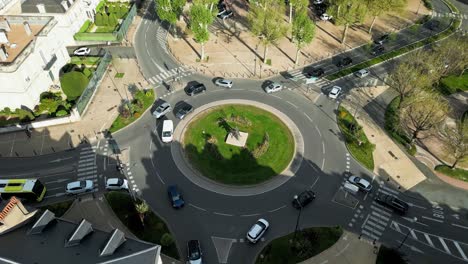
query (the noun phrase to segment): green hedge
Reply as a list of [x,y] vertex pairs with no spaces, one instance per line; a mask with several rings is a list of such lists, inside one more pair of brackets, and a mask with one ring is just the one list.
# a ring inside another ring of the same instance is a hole
[[453,75],[442,78],[439,84],[439,91],[441,91],[444,95],[448,95],[459,92],[468,91],[468,71],[461,76],[455,76]]
[[86,20],[78,32],[81,33],[83,33],[87,31],[91,24],[91,21],[90,20]]
[[70,63],[73,64],[79,65],[83,64],[93,66],[98,64],[101,58],[102,57],[84,57],[73,56],[71,59]]
[[118,36],[113,34],[114,33],[95,33],[83,32],[79,32],[74,35],[74,39],[76,40],[83,41],[120,41],[118,38]]

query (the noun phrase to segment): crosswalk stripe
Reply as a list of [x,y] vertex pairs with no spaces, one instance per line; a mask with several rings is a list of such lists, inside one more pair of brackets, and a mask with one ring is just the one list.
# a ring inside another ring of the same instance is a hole
[[82,177],[93,174],[95,174],[98,172],[95,170],[91,171],[90,171],[79,173],[77,175],[78,177]]
[[399,226],[396,222],[393,222],[392,221],[391,226],[393,226],[393,227],[397,232],[401,233],[401,230]]
[[369,216],[369,219],[373,219],[371,220],[379,224],[384,227],[388,226],[387,225],[387,223],[383,221],[382,220],[377,218],[373,216]]
[[92,161],[89,161],[85,163],[81,163],[79,164],[79,168],[84,167],[94,166],[95,164],[94,160],[90,160]]
[[428,234],[424,233],[424,235],[426,239],[431,246],[432,247],[434,247],[434,245]]
[[415,240],[419,240],[418,239],[413,229],[411,229],[410,232],[412,236]]
[[80,155],[83,155],[91,153],[95,153],[95,150],[88,150],[84,151],[82,151],[81,150]]
[[464,260],[468,260],[465,254],[459,245],[458,242],[454,241],[453,242],[454,244],[457,249],[462,257],[463,257]]
[[170,70],[170,75],[175,75],[177,73],[176,68]]
[[389,219],[389,218],[379,214],[380,213],[378,213],[374,211],[372,211],[372,214],[380,218],[385,221],[388,221]]
[[447,253],[451,254],[451,252],[448,247],[444,241],[445,240],[440,237],[438,237],[439,240],[442,245]]
[[382,185],[381,188],[382,188],[397,195],[399,194],[399,192],[390,188],[385,185]]
[[93,158],[81,159],[79,160],[79,166],[82,166],[80,164],[85,163],[87,163],[91,161],[94,161],[94,156]]
[[150,83],[154,85],[155,83],[153,79],[155,77],[150,77],[152,78],[149,78]]
[[369,237],[373,239],[378,240],[378,239],[379,238],[374,235],[364,230],[362,230],[361,233],[364,234]]
[[95,169],[95,167],[93,166],[91,167],[86,167],[78,168],[78,172],[82,172]]
[[366,229],[379,236],[383,235],[381,234],[383,233],[379,231],[368,225],[366,225],[365,224],[364,229]]
[[388,217],[392,216],[391,215],[390,211],[385,211],[387,210],[391,210],[389,209],[384,207],[378,204],[373,202],[373,205],[372,203],[371,208]]
[[373,222],[373,221],[368,220],[366,223],[366,225],[368,224],[382,231],[386,230],[385,229],[385,227]]
[[160,76],[164,78],[168,78],[170,75],[166,72],[162,72],[161,71]]
[[155,76],[154,78],[156,82],[160,82],[164,79],[163,78],[159,76]]
[[97,155],[95,153],[91,153],[89,154],[82,155],[80,156],[80,160],[83,159],[87,159],[92,157],[93,158]]

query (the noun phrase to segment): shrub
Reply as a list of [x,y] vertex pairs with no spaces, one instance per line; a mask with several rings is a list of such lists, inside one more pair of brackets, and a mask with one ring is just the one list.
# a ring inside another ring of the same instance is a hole
[[174,240],[172,236],[168,233],[164,233],[161,238],[161,245],[166,247],[172,244],[173,242],[174,244]]
[[272,63],[271,59],[267,59],[266,62],[266,64],[271,66],[272,64]]
[[77,32],[83,33],[81,32],[86,32],[90,26],[91,25],[91,21],[90,20],[86,20],[83,24],[79,31]]
[[85,67],[84,66],[83,73],[89,80],[91,78],[92,74],[92,72],[89,68]]
[[23,121],[24,120],[34,120],[35,118],[32,112],[28,110],[24,109],[17,108],[15,111],[16,115],[17,114],[19,119]]
[[104,13],[103,15],[102,13],[102,26],[107,26],[111,25],[109,23],[109,17],[108,15]]
[[68,115],[68,112],[65,110],[60,110],[58,111],[57,111],[55,115],[57,116],[55,117],[60,117]]
[[111,26],[115,27],[118,23],[116,15],[113,13],[111,13],[109,17],[109,26]]
[[11,113],[11,109],[9,107],[5,107],[4,110],[2,110],[3,113],[7,115],[10,115]]
[[103,26],[103,18],[101,13],[97,13],[95,17],[95,24],[98,26]]
[[88,78],[81,72],[77,71],[73,71],[63,75],[60,79],[61,86],[63,91],[69,100],[74,100],[78,98],[82,93],[86,87],[88,83]]

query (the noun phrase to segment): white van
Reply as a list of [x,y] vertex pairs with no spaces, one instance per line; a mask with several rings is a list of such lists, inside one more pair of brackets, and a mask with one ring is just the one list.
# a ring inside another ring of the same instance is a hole
[[164,120],[163,124],[162,133],[161,137],[163,142],[168,143],[172,141],[173,139],[173,121],[171,120]]

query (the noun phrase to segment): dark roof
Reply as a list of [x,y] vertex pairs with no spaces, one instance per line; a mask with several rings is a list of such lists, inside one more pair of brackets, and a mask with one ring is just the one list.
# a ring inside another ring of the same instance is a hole
[[[22,13],[39,13],[39,11],[36,5],[41,4],[43,4],[47,13],[65,13],[66,11],[62,5],[61,4],[62,0],[27,0],[21,4],[21,7]],[[70,5],[67,0],[67,4],[70,8]]]
[[[7,260],[19,263],[52,264],[59,263],[75,264],[90,263],[134,264],[135,263],[143,264],[147,263],[156,264],[159,257],[160,246],[129,238],[122,239],[120,236],[121,231],[114,231],[110,233],[93,228],[91,232],[73,245],[65,245],[75,232],[80,231],[85,226],[85,233],[90,230],[87,226],[88,221],[83,221],[79,224],[74,223],[60,218],[54,218],[39,234],[31,234],[30,231],[34,224],[34,221],[12,231],[0,236],[0,263],[11,263]],[[111,252],[111,255],[101,256],[105,248],[106,253]]]

